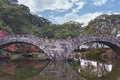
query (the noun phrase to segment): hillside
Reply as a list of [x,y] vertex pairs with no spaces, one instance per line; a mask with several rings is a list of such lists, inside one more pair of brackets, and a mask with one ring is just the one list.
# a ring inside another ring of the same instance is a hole
[[38,32],[39,34],[39,27],[41,27],[47,24],[48,24],[52,23],[48,20],[42,17],[40,17],[36,15],[31,14],[29,8],[27,6],[20,4],[19,5],[17,0],[0,0],[0,30],[4,31],[7,34],[30,34],[37,35]]

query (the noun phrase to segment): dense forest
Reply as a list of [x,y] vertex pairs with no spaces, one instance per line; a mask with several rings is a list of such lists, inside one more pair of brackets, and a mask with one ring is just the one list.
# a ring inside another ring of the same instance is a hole
[[93,20],[90,21],[88,25],[83,27],[83,23],[76,22],[74,21],[70,21],[63,24],[52,24],[50,20],[43,18],[45,17],[40,17],[31,13],[30,14],[30,10],[27,6],[20,4],[19,5],[17,0],[0,0],[0,30],[1,30],[6,34],[29,34],[38,36],[42,37],[55,38],[61,38],[74,37],[86,35],[95,35],[93,34],[110,35],[117,36],[120,32],[120,14],[105,15],[101,15],[97,17]]
[[0,29],[4,31],[5,33],[12,34],[36,34],[36,33],[38,29],[38,28],[51,23],[50,21],[42,17],[40,17],[36,15],[31,14],[29,9],[28,7],[21,4],[20,3],[19,5],[17,0],[0,0]]

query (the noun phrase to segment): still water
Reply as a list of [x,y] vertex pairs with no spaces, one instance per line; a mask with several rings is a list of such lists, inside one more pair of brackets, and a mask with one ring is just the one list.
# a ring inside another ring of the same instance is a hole
[[120,80],[120,63],[118,62],[100,62],[87,60],[81,59],[77,61],[68,60],[70,61],[64,62],[54,62],[47,60],[19,60],[13,61],[1,60],[0,63],[0,80]]

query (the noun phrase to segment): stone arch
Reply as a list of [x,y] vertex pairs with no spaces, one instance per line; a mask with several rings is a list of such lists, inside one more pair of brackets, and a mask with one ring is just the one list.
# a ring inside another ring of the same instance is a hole
[[33,38],[27,37],[23,37],[19,38],[15,37],[12,37],[8,38],[10,37],[6,37],[0,40],[0,49],[1,49],[6,46],[14,43],[25,43],[35,46],[41,50],[51,59],[51,57],[48,53],[48,48],[47,50],[43,44],[42,46],[42,42],[38,41]]
[[89,37],[85,38],[77,38],[76,41],[73,42],[77,44],[72,45],[73,47],[73,49],[69,52],[67,56],[69,56],[72,52],[73,51],[79,46],[84,44],[87,43],[93,42],[102,43],[108,46],[115,52],[120,56],[120,41],[114,38],[108,37]]

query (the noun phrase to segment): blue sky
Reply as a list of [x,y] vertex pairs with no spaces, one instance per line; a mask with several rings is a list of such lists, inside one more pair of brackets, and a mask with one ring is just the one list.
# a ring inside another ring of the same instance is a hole
[[87,25],[89,21],[100,15],[105,14],[119,14],[120,12],[120,0],[18,0],[19,2],[19,4],[23,4],[29,7],[31,12],[34,14],[36,14],[43,17],[48,19],[54,24],[60,24],[70,21],[76,21],[82,23],[84,23],[84,25]]

